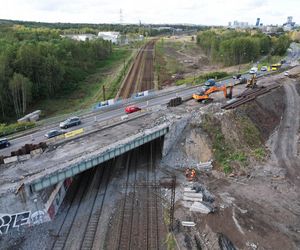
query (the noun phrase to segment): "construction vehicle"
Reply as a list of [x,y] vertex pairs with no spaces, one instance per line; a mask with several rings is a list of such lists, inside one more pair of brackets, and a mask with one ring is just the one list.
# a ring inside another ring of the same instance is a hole
[[271,65],[271,69],[272,71],[276,71],[280,69],[281,67],[281,63],[276,63],[278,64],[273,64]]
[[247,83],[247,78],[243,77],[241,77],[235,81],[234,84],[235,85],[243,84]]
[[185,171],[185,175],[188,181],[193,181],[197,180],[196,172],[194,168],[187,168]]
[[257,81],[256,74],[253,74],[251,80],[250,78],[247,82],[246,88],[256,88],[257,86]]
[[[223,91],[224,93],[224,97],[227,98],[231,99],[232,97],[232,92],[233,86],[231,85],[228,87],[225,85],[219,87],[217,86],[213,86],[208,89],[204,88],[202,89],[197,93],[195,93],[192,95],[193,99],[197,100],[198,101],[207,102],[212,100],[214,99],[209,96],[212,93],[220,91]],[[229,94],[226,89],[229,88]]]

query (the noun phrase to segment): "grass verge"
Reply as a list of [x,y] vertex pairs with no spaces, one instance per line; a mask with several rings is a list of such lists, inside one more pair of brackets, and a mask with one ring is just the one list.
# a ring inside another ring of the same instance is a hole
[[165,52],[164,51],[164,39],[159,40],[161,41],[156,42],[155,47],[155,60],[154,64],[155,74],[157,77],[157,88],[160,89],[161,89],[162,83],[171,77],[171,75],[168,71],[166,67],[167,63],[164,57]]
[[27,129],[33,128],[35,125],[35,123],[31,122],[24,122],[20,123],[15,123],[7,125],[5,124],[0,124],[0,137],[6,136],[14,133],[23,131]]
[[168,250],[172,250],[176,249],[176,244],[174,236],[172,233],[168,233],[166,239],[165,243],[166,245]]
[[185,84],[190,84],[192,83],[194,85],[202,83],[212,78],[217,80],[221,80],[226,79],[229,77],[231,78],[231,74],[230,76],[227,72],[221,72],[215,71],[217,72],[212,72],[200,75],[201,76],[196,76],[183,79],[177,80],[176,83],[177,86]]

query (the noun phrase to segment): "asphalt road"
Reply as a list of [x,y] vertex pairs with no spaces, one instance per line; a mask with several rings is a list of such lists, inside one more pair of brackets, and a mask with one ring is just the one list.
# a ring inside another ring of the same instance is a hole
[[[92,113],[85,117],[81,117],[81,125],[72,127],[63,131],[67,132],[78,129],[83,128],[85,132],[92,131],[94,123],[99,123],[108,120],[125,115],[125,111],[124,110],[126,106],[134,104],[138,106],[143,109],[150,108],[157,105],[166,105],[169,101],[169,100],[178,96],[182,97],[183,99],[191,97],[192,95],[200,86],[191,86],[193,87],[180,88],[173,90],[169,92],[164,91],[164,92],[156,94],[147,100],[144,96],[144,99],[136,99],[126,103],[126,104],[117,107],[109,111],[100,111]],[[36,144],[40,142],[49,140],[44,136],[49,130],[56,129],[60,130],[59,126],[59,122],[56,124],[51,124],[41,127],[36,131],[28,135],[23,136],[10,140],[11,146],[7,148],[1,150],[1,155],[10,156],[10,152],[17,150],[21,147],[26,144]],[[234,79],[227,79],[217,83],[221,85],[233,83]],[[245,77],[251,77],[248,73]]]
[[[149,108],[158,105],[163,105],[167,104],[169,100],[178,96],[179,96],[185,99],[191,97],[193,93],[197,91],[200,86],[194,86],[190,87],[184,87],[186,88],[179,87],[168,92],[164,91],[158,92],[151,97],[151,99],[145,100],[147,98],[141,99],[135,99],[131,101],[126,102],[126,104],[116,106],[115,108],[108,111],[99,111],[85,115],[86,116],[81,117],[81,125],[69,128],[69,129],[63,130],[67,132],[77,129],[83,128],[85,132],[92,130],[94,124],[98,123],[118,117],[125,115],[124,110],[126,106],[134,104],[138,106],[143,109]],[[17,150],[24,145],[31,143],[36,144],[43,141],[48,141],[44,134],[53,129],[59,129],[59,122],[56,124],[51,124],[39,127],[38,130],[28,135],[23,136],[10,140],[11,146],[0,151],[0,155],[9,156],[11,152]],[[295,44],[293,43],[288,51],[285,67],[292,65],[300,58],[300,48],[299,44]],[[220,85],[226,84],[227,85],[234,82],[233,78],[225,80],[216,83]],[[268,73],[266,72],[258,72],[257,77]],[[249,74],[242,75],[248,79],[252,76]]]

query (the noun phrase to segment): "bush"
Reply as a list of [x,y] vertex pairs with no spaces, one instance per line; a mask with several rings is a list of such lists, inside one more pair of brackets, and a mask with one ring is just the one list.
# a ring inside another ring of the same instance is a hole
[[254,157],[259,160],[263,160],[264,159],[266,155],[266,150],[262,147],[258,147],[260,148],[256,148],[253,152]]
[[35,123],[31,122],[24,122],[20,123],[16,123],[8,125],[4,124],[0,124],[0,135],[1,137],[4,136],[18,132],[35,127]]

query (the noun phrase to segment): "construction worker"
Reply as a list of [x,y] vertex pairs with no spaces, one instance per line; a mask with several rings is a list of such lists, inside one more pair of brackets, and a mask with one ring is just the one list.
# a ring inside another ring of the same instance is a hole
[[187,179],[190,175],[190,168],[187,168],[185,171],[185,175]]
[[196,172],[195,169],[192,169],[191,172],[191,177],[193,180],[196,176]]

